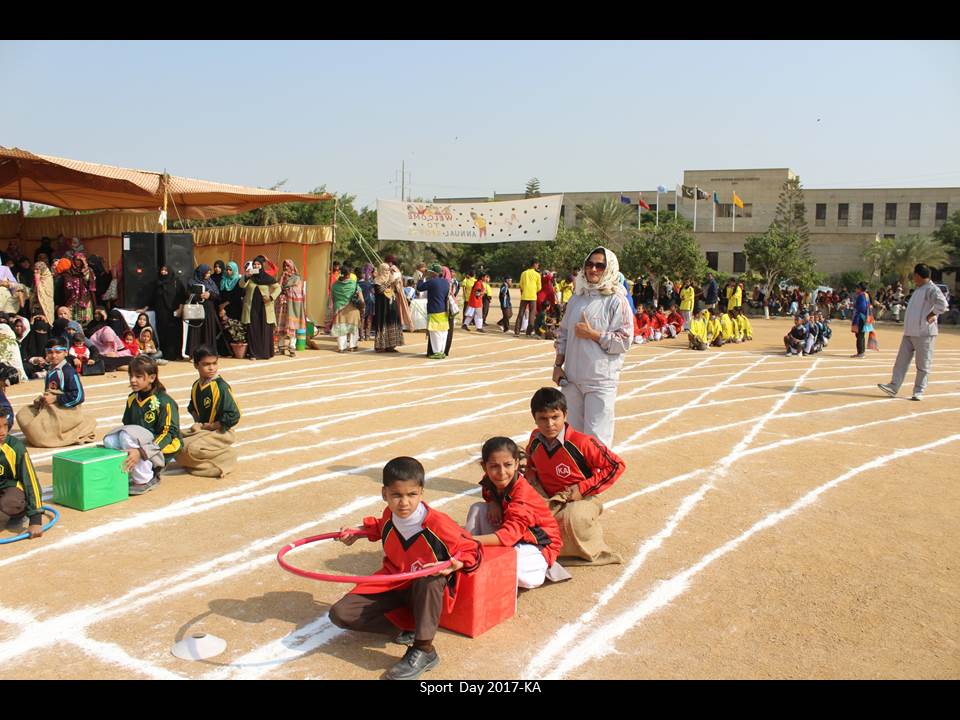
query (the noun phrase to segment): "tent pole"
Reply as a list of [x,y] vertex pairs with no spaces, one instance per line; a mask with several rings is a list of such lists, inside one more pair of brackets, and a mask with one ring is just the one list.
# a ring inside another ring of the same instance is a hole
[[168,228],[167,221],[168,199],[168,186],[169,176],[165,171],[161,178],[161,182],[163,190],[163,215],[162,230],[165,234]]

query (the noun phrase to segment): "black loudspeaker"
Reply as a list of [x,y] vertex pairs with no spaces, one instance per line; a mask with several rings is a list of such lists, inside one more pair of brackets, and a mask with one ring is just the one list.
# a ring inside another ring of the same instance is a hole
[[192,233],[178,233],[162,233],[158,235],[158,265],[166,265],[169,269],[181,282],[185,288],[189,288],[194,276],[195,265],[194,254],[194,241]]
[[123,283],[122,306],[129,309],[137,309],[153,305],[159,269],[157,250],[158,242],[156,233],[147,233],[131,232],[122,234],[122,275]]

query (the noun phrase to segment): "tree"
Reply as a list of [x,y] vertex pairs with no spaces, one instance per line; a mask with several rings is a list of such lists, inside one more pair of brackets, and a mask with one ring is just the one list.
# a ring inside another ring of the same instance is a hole
[[661,223],[659,228],[646,227],[639,232],[635,232],[625,243],[621,257],[621,269],[629,278],[642,274],[653,275],[657,288],[662,277],[700,279],[705,275],[707,268],[705,257],[699,245],[690,231],[680,223]]
[[784,233],[795,233],[804,242],[809,241],[809,230],[806,222],[803,192],[799,176],[785,181],[782,187],[772,226],[777,228]]
[[881,276],[890,273],[895,273],[904,287],[908,286],[915,265],[921,263],[936,267],[946,264],[949,260],[951,247],[944,242],[929,236],[912,234],[906,236],[878,239],[865,250],[864,254],[873,264],[875,274]]
[[19,203],[15,201],[5,200],[0,200],[0,214],[15,214],[19,213]]
[[541,196],[540,187],[540,182],[538,178],[534,177],[527,181],[525,189],[525,198],[533,198]]
[[613,198],[605,198],[583,206],[579,211],[579,215],[584,231],[596,238],[598,244],[616,249],[622,247],[627,238],[630,230],[634,229],[635,221],[633,206],[626,205]]
[[953,213],[941,228],[937,229],[933,234],[933,238],[953,247],[953,252],[960,255],[960,210]]
[[[692,221],[678,214],[675,217],[673,212],[661,212],[659,221],[659,225],[663,225],[669,223],[675,224],[686,229],[692,230],[693,225]],[[651,210],[642,212],[640,218],[640,227],[648,226],[657,227],[657,220],[656,213]]]
[[819,278],[814,277],[815,263],[807,242],[795,231],[785,231],[773,223],[764,234],[747,237],[744,248],[749,266],[761,275],[764,289],[765,297],[770,297],[771,290],[782,280],[792,280],[799,285],[806,285]]

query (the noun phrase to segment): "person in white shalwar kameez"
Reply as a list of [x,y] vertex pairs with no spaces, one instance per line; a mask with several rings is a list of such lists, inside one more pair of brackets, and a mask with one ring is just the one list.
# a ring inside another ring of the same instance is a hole
[[616,255],[607,248],[599,247],[590,253],[576,279],[574,293],[567,305],[555,342],[556,354],[553,381],[560,385],[568,403],[568,421],[575,430],[593,435],[606,445],[613,446],[616,393],[624,356],[633,341],[633,319],[623,285],[618,281],[619,265]]

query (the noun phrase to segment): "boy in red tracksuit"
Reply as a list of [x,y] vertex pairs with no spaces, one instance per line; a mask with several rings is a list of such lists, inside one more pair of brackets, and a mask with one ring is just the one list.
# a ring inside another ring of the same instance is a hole
[[653,336],[656,341],[667,335],[664,329],[667,323],[667,318],[661,308],[657,307],[651,318],[651,324],[653,328]]
[[543,497],[533,489],[520,472],[520,449],[512,439],[500,436],[488,439],[482,447],[481,462],[485,475],[480,483],[484,502],[474,504],[468,511],[466,528],[481,545],[514,547],[517,555],[517,585],[529,589],[539,587],[547,579],[554,581],[569,579],[570,575],[556,562],[562,543],[560,528]]
[[603,507],[598,495],[613,485],[624,472],[626,463],[595,437],[578,432],[567,424],[567,405],[565,396],[557,389],[544,387],[536,392],[531,401],[531,408],[537,427],[532,433],[526,450],[527,464],[525,475],[529,483],[548,500],[550,510],[560,525],[563,547],[561,556],[575,559],[566,564],[601,565],[622,562],[622,558],[606,545],[599,522]]
[[676,337],[681,333],[684,324],[684,320],[682,316],[677,310],[676,304],[671,304],[670,308],[670,312],[666,317],[666,322],[663,329],[664,336]]
[[[481,546],[448,516],[423,504],[424,469],[420,462],[410,457],[397,457],[384,466],[382,495],[387,504],[380,518],[368,517],[362,521],[370,542],[383,541],[384,565],[375,575],[387,575],[412,571],[451,560],[451,565],[433,575],[399,583],[372,578],[360,584],[331,607],[329,614],[331,622],[338,627],[393,636],[397,628],[386,618],[386,613],[405,606],[411,610],[416,624],[415,632],[402,632],[394,642],[410,646],[401,660],[386,671],[385,679],[414,679],[439,664],[439,657],[433,645],[442,612],[452,610],[456,601],[459,571],[470,573],[479,567],[482,555]],[[340,541],[350,546],[359,536],[343,536]]]
[[635,342],[639,344],[650,341],[653,333],[653,328],[651,320],[644,307],[640,305],[634,317],[634,334]]

